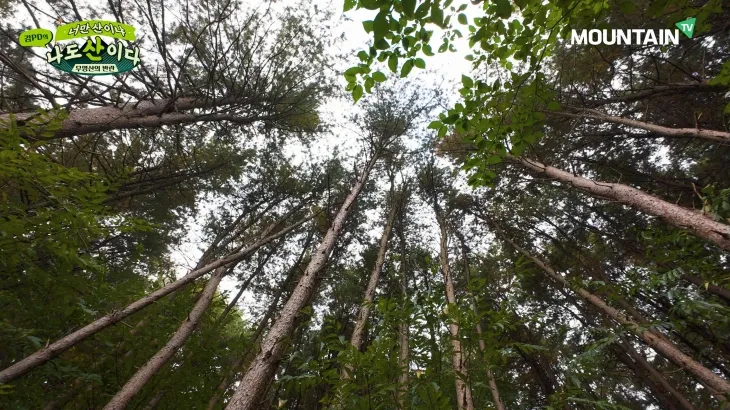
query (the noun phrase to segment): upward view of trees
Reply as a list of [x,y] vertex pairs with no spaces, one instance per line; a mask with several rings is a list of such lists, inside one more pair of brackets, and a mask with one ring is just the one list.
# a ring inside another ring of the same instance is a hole
[[[295,2],[190,1],[178,4],[153,0],[96,2],[26,0],[0,3],[0,303],[0,409],[498,409],[725,409],[730,405],[730,13],[720,0],[558,1],[345,0],[342,4]],[[21,47],[17,36],[26,29],[88,19],[111,19],[136,27],[143,63],[128,73],[92,77],[62,72],[45,63],[44,50]],[[687,18],[696,19],[692,37],[681,34],[679,44],[571,45],[571,30],[671,29]],[[465,56],[471,66],[454,89],[442,82],[431,63]],[[369,41],[353,52],[333,34],[335,24],[349,20]]]

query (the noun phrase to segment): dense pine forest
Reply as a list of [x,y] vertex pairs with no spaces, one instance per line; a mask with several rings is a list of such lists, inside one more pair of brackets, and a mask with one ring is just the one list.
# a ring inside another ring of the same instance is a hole
[[[497,409],[643,409],[694,410],[730,408],[730,5],[720,0],[341,0],[329,1],[151,0],[0,0],[0,373],[0,409],[247,409]],[[58,70],[45,59],[52,47],[22,47],[18,38],[25,30],[98,19],[135,26],[141,63],[129,72],[94,76]],[[600,30],[605,41],[613,31],[678,32],[677,44],[635,39],[630,43],[573,41],[582,30]],[[691,32],[676,24],[691,21]]]

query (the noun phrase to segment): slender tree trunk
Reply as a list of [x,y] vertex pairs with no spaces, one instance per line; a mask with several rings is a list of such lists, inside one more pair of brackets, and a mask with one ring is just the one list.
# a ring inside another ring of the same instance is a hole
[[[468,256],[469,249],[464,236],[458,229],[454,229],[454,232],[460,242],[462,253],[462,257],[464,264],[464,270],[467,286],[467,292],[473,312],[478,319],[479,315],[476,298],[469,288],[470,280],[470,268]],[[486,373],[493,402],[497,410],[506,410],[501,399],[497,384],[488,362],[486,364]],[[481,321],[477,319],[476,329],[479,339],[479,344],[480,350],[483,356],[485,355],[487,350],[482,331]]]
[[213,298],[225,271],[226,267],[220,267],[214,272],[195,305],[181,325],[165,346],[164,346],[146,363],[136,373],[106,405],[103,410],[124,410],[134,397],[157,372],[167,363],[189,338],[202,319]]
[[[380,239],[378,254],[369,279],[363,298],[363,303],[360,307],[351,339],[351,343],[356,350],[360,350],[364,335],[365,328],[368,320],[371,307],[387,251],[388,243],[391,233],[394,219],[397,213],[398,207],[394,199],[391,204],[391,208],[387,217],[383,232]],[[343,377],[347,378],[347,372],[343,372]]]
[[249,359],[252,347],[257,344],[266,328],[268,322],[276,311],[279,301],[285,290],[290,288],[290,285],[295,276],[296,271],[301,269],[300,265],[309,246],[314,232],[312,229],[307,237],[301,253],[296,261],[289,271],[284,281],[278,288],[271,303],[266,312],[260,321],[251,337],[246,349],[233,365],[229,374],[224,376],[208,403],[207,410],[213,410],[233,381],[238,373]]
[[[403,410],[407,408],[406,401],[408,396],[409,374],[410,370],[409,347],[409,336],[410,324],[407,317],[399,323],[398,338],[399,350],[399,366],[401,370],[398,380],[397,400],[399,409]],[[402,301],[405,311],[409,304],[408,279],[409,266],[404,227],[405,197],[404,197],[399,214],[400,214],[400,220],[397,229],[400,245],[400,270],[401,276],[400,281],[402,296]],[[405,195],[405,188],[402,193]]]
[[611,345],[612,351],[618,360],[628,367],[641,382],[646,387],[650,390],[653,400],[658,404],[660,409],[665,410],[682,410],[671,399],[657,382],[646,373],[645,369],[641,368],[627,353],[619,344],[615,343]]
[[270,258],[274,254],[274,250],[270,251],[272,252],[267,253],[266,257],[260,262],[254,271],[241,285],[241,287],[238,292],[235,296],[216,320],[213,328],[216,329],[221,325],[223,321],[238,302],[254,278],[260,275]]
[[[173,101],[168,99],[157,99],[153,101],[142,101],[127,104],[122,107],[103,107],[78,109],[71,111],[68,117],[62,123],[60,129],[55,132],[53,139],[67,138],[79,135],[120,129],[143,128],[158,128],[164,125],[188,124],[205,121],[228,121],[238,124],[249,124],[257,121],[276,120],[280,115],[269,116],[257,114],[248,115],[222,112],[202,113],[193,110],[249,105],[254,101],[249,101],[244,98],[231,98],[218,99],[210,98],[178,98]],[[36,114],[32,112],[13,114],[17,120],[27,121]],[[9,120],[9,114],[0,115],[0,119]]]
[[692,374],[700,381],[706,384],[719,401],[723,402],[726,396],[730,395],[730,383],[717,375],[684,353],[665,337],[657,335],[654,331],[647,330],[641,325],[625,316],[614,308],[606,304],[603,300],[582,288],[571,286],[564,277],[556,272],[547,264],[520,247],[505,235],[496,225],[492,224],[503,239],[508,242],[518,251],[530,259],[551,278],[562,285],[572,289],[587,302],[612,319],[625,326],[644,341],[648,345],[680,367],[685,369]]
[[150,400],[144,408],[144,410],[153,410],[159,404],[163,397],[165,393],[164,389],[161,391],[157,392],[154,397]]
[[[450,322],[449,327],[451,338],[450,342],[453,350],[452,361],[456,379],[456,383],[457,403],[459,410],[473,410],[474,408],[472,395],[470,387],[467,382],[468,372],[468,368],[465,362],[461,343],[459,337],[459,325],[454,322]],[[443,220],[437,206],[434,207],[437,214],[437,220],[441,231],[440,248],[440,253],[441,267],[444,278],[446,297],[448,305],[456,307],[457,303],[455,295],[455,290],[449,264],[447,244],[447,232],[446,221]]]
[[730,290],[711,284],[707,282],[701,278],[695,276],[689,275],[684,275],[683,278],[689,282],[694,284],[699,287],[705,289],[711,293],[723,299],[726,303],[730,302]]
[[269,236],[259,240],[247,247],[190,272],[181,278],[134,302],[121,310],[113,312],[58,340],[39,350],[31,355],[0,372],[0,384],[7,383],[21,376],[52,359],[91,336],[137,312],[175,291],[184,287],[193,282],[198,278],[215,269],[243,260],[262,246],[296,229],[312,217],[302,220]]
[[611,199],[640,210],[649,214],[663,218],[674,226],[685,229],[725,250],[730,251],[730,226],[713,220],[695,211],[668,202],[637,189],[623,184],[602,182],[595,181],[578,176],[557,168],[545,165],[537,161],[520,157],[508,156],[511,160],[529,169],[575,187],[596,197]]
[[682,394],[657,370],[640,354],[634,348],[632,345],[625,340],[618,344],[645,373],[648,374],[648,378],[658,385],[657,391],[654,393],[660,396],[668,396],[679,405],[678,408],[686,410],[696,410],[694,406],[688,401],[686,397]]
[[324,268],[343,228],[349,211],[362,190],[377,159],[378,155],[374,154],[367,164],[336,215],[332,224],[313,256],[303,275],[300,279],[286,304],[261,345],[260,350],[243,377],[227,408],[231,410],[251,410],[258,409],[258,401],[271,379],[286,348],[286,339],[290,338],[294,330],[294,326],[301,309],[306,305],[315,291],[316,279],[317,274]]
[[575,118],[581,118],[586,117],[616,124],[620,124],[635,128],[642,129],[665,137],[676,138],[698,138],[713,142],[730,143],[730,133],[720,131],[695,128],[673,128],[623,117],[609,115],[603,112],[593,109],[583,108],[579,114],[563,112],[545,112],[551,115]]

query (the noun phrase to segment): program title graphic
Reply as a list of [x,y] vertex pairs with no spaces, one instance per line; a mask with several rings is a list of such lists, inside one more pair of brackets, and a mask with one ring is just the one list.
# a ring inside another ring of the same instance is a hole
[[[140,64],[139,47],[130,45],[136,39],[135,28],[129,25],[113,21],[95,20],[87,20],[61,25],[57,27],[55,35],[55,42],[45,56],[48,63],[61,71],[84,75],[107,75],[123,73],[131,70]],[[47,47],[54,39],[54,34],[50,30],[39,28],[26,31],[20,34],[20,45],[27,47]],[[58,42],[86,38],[85,42]],[[109,43],[105,42],[102,37],[113,38]]]

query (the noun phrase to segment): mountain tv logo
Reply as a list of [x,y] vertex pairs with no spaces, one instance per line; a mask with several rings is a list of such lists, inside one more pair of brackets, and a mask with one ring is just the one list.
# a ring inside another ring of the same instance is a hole
[[678,29],[605,29],[577,30],[573,29],[571,33],[571,45],[675,45],[679,44],[680,31],[689,38],[693,37],[695,26],[696,18],[689,18],[674,24]]

